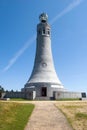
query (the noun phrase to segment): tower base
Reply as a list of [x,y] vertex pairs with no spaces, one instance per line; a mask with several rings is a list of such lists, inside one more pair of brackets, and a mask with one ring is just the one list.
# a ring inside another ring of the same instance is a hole
[[[30,96],[31,94],[33,99],[38,99],[45,100],[54,99],[54,92],[57,91],[55,92],[62,91],[66,91],[63,87],[62,85],[53,83],[27,83],[23,89],[22,88],[22,92],[29,93],[31,93]],[[31,98],[28,96],[30,95],[26,96],[27,99]],[[34,91],[34,97],[33,97],[32,93],[33,94]]]

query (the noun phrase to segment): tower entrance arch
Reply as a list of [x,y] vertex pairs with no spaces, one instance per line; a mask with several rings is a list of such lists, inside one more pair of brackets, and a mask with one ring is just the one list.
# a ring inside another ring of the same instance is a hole
[[47,96],[47,87],[42,87],[41,90],[41,96]]

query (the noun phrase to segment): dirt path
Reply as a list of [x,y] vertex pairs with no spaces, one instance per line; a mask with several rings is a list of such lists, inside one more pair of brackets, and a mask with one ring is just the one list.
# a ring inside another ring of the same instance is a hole
[[72,129],[69,125],[66,119],[62,113],[55,107],[54,102],[50,101],[52,102],[48,101],[37,101],[32,103],[35,103],[35,107],[36,106],[34,110],[28,123],[27,122],[27,127],[26,125],[25,130],[72,130]]

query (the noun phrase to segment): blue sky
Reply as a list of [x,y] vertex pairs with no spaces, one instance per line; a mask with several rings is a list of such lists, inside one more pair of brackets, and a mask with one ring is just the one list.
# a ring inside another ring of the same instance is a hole
[[52,51],[54,59],[55,68],[59,78],[66,89],[73,91],[86,91],[87,93],[87,0],[43,0],[45,1],[35,0],[30,1],[28,0],[0,0],[0,85],[2,85],[5,89],[6,90],[19,90],[24,87],[24,85],[27,81],[29,78],[33,68],[34,59],[35,55],[36,43],[36,27],[39,22],[38,16],[43,12],[47,13],[49,17],[48,21],[51,26]]

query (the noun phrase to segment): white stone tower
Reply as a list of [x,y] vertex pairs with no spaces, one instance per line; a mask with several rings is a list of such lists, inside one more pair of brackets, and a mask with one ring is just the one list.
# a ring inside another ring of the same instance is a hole
[[51,47],[51,29],[49,24],[48,23],[48,18],[47,14],[43,13],[39,16],[40,22],[37,26],[37,37],[36,54],[34,64],[33,70],[31,75],[29,79],[25,85],[24,89],[28,91],[30,91],[32,87],[32,91],[36,91],[36,97],[45,97],[52,98],[53,96],[53,92],[56,91],[64,90],[63,86],[60,81],[56,73],[54,66],[52,54]]

